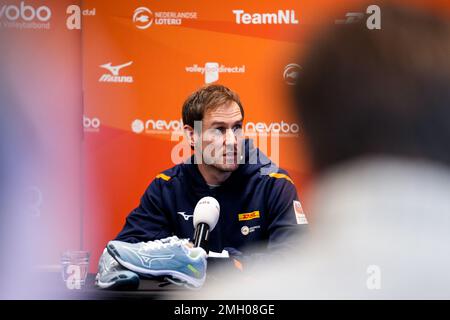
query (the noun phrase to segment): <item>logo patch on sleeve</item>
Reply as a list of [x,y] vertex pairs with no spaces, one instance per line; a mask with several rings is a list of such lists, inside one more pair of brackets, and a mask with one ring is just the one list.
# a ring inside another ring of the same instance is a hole
[[294,200],[293,203],[294,210],[296,218],[297,224],[308,224],[308,222],[305,215],[301,204],[300,201]]
[[238,214],[238,217],[239,221],[246,221],[258,218],[260,218],[260,212],[258,211],[254,211],[249,213],[244,213]]

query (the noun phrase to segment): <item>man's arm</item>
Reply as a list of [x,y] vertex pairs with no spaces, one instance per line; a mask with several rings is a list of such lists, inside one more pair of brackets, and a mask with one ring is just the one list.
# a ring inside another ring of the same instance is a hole
[[299,234],[304,231],[307,226],[307,222],[302,213],[301,205],[298,197],[296,188],[292,180],[284,170],[281,170],[277,173],[269,174],[272,183],[267,196],[267,206],[269,214],[269,223],[268,227],[269,237],[268,248],[270,251],[287,250],[294,246]]
[[140,201],[140,205],[131,212],[126,219],[126,222],[123,228],[115,239],[118,240],[133,243],[154,240],[164,238],[172,235],[173,230],[171,230],[169,220],[162,205],[161,190],[161,179],[155,178],[145,192]]
[[269,265],[274,261],[280,261],[289,257],[295,248],[301,234],[305,233],[307,226],[307,222],[301,209],[301,205],[297,195],[297,191],[291,179],[285,171],[280,171],[268,177],[270,184],[266,190],[265,199],[267,199],[266,205],[266,209],[268,213],[268,229],[269,237],[267,245],[264,249],[258,252],[247,255],[233,248],[226,248],[232,257],[240,263],[244,271],[251,272],[261,266]]

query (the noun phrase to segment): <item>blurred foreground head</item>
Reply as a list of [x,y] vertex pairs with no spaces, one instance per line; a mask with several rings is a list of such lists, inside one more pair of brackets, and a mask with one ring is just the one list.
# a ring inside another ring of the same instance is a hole
[[382,6],[381,11],[381,30],[368,30],[365,19],[360,23],[337,25],[329,28],[318,37],[301,65],[303,70],[295,89],[296,102],[298,114],[304,126],[304,130],[316,171],[321,171],[342,162],[369,155],[387,155],[434,160],[450,165],[450,74],[450,31],[448,21],[413,8]]

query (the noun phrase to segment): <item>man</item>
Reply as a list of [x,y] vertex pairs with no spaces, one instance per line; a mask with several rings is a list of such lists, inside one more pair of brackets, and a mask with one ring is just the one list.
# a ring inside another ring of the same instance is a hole
[[[185,101],[182,111],[184,130],[194,154],[187,161],[157,175],[143,195],[139,206],[130,213],[122,230],[115,240],[133,243],[162,239],[175,235],[181,238],[193,239],[193,211],[198,201],[205,196],[215,197],[220,205],[220,214],[218,222],[209,239],[209,250],[220,253],[225,247],[234,252],[250,253],[249,246],[264,242],[269,251],[279,251],[286,248],[290,238],[298,229],[294,205],[299,205],[296,188],[293,181],[286,172],[275,165],[258,149],[254,147],[251,140],[245,140],[242,131],[244,112],[239,96],[228,88],[221,85],[209,85],[195,92]],[[127,270],[125,277],[136,279]]]
[[408,7],[381,6],[382,30],[368,30],[365,23],[329,27],[313,44],[302,64],[302,75],[295,90],[298,101],[296,109],[300,115],[315,171],[315,180],[307,198],[312,227],[307,236],[302,238],[288,263],[276,264],[254,273],[255,280],[239,286],[226,284],[230,279],[224,276],[224,284],[202,293],[200,298],[217,299],[348,299],[450,299],[450,257],[449,253],[450,233],[450,89],[450,26],[448,21],[431,14]]

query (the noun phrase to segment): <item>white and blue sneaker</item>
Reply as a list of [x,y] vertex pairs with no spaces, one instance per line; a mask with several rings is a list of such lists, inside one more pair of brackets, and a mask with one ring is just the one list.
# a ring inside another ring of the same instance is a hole
[[127,270],[118,263],[108,252],[106,248],[105,248],[102,255],[99,260],[98,271],[95,280],[95,285],[102,289],[129,290],[134,290],[138,288],[139,284],[139,276],[134,272]]
[[203,248],[194,248],[187,239],[181,239],[174,236],[158,240],[133,244],[120,241],[110,241],[107,246],[108,251],[123,267],[142,275],[156,277],[166,277],[167,280],[178,285],[183,285],[189,288],[199,288],[204,284],[206,277],[206,269],[207,265],[206,258],[207,254]]

